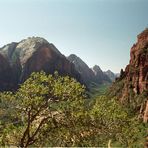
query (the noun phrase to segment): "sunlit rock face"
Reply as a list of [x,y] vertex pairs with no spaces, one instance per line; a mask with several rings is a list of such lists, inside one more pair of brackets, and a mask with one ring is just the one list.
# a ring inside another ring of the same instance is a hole
[[[10,76],[14,84],[18,85],[18,83],[24,82],[30,75],[33,72],[37,72],[42,70],[46,72],[47,73],[53,74],[55,72],[53,71],[58,71],[60,75],[68,75],[75,78],[79,81],[81,82],[80,74],[76,70],[74,64],[68,61],[66,57],[59,52],[59,51],[55,46],[44,39],[39,37],[33,37],[25,39],[18,43],[12,43],[0,48],[0,53],[2,56],[7,62],[11,70],[11,76]],[[0,64],[4,64],[1,62],[3,61],[1,57],[0,58]],[[4,66],[6,65],[5,63]]]
[[[137,36],[138,40],[136,44],[135,43],[131,49],[130,58],[131,56],[130,63],[129,65],[135,69],[135,72],[132,73],[133,74],[133,84],[135,92],[136,93],[141,93],[145,90],[148,90],[148,29],[146,29],[146,30],[142,32],[142,33]],[[130,71],[129,72],[131,73]]]
[[[128,65],[126,66],[125,71],[121,70],[120,76],[111,87],[111,92],[114,92],[114,95],[118,97],[121,102],[125,103],[125,102],[130,105],[131,104],[135,104],[137,107],[135,111],[140,111],[140,115],[143,119],[144,122],[148,122],[148,29],[145,29],[144,31],[137,36],[137,41],[132,47],[130,51],[130,61]],[[136,104],[134,103],[137,102]]]
[[137,36],[137,43],[132,46],[130,53],[130,61],[125,70],[124,75],[126,81],[125,82],[123,94],[123,97],[129,96],[128,89],[131,88],[135,94],[140,94],[144,92],[146,90],[148,90],[148,29],[147,29],[142,32],[142,33]]

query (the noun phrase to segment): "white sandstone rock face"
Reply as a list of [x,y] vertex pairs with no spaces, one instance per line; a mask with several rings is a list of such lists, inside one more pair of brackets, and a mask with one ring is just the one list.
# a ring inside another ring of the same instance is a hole
[[11,65],[17,61],[19,61],[22,66],[23,67],[27,60],[42,46],[47,45],[49,46],[51,50],[55,51],[57,54],[62,55],[58,49],[51,43],[50,43],[46,40],[44,38],[38,37],[28,37],[28,38],[23,40],[18,43],[13,42],[13,43],[8,44],[1,48],[0,49],[1,54],[3,54],[7,59],[8,57],[10,64],[11,62]]
[[38,48],[39,50],[39,46],[45,44],[49,44],[48,41],[45,40],[45,39],[38,37],[30,37],[26,39],[21,41],[17,46],[15,52],[16,55],[19,55],[19,58],[22,66],[25,64],[23,63],[27,63],[26,62],[32,55]]
[[[0,64],[3,65],[3,63],[7,63],[8,67],[4,66],[9,70],[6,71],[12,71],[10,72],[5,72],[5,69],[1,69],[3,74],[4,73],[10,73],[12,82],[11,84],[12,88],[17,88],[18,84],[23,82],[29,77],[32,72],[37,72],[42,70],[46,72],[48,74],[52,74],[56,71],[58,71],[60,75],[67,75],[75,78],[79,81],[81,82],[81,78],[79,72],[77,72],[74,66],[74,64],[70,63],[64,55],[59,52],[59,51],[54,45],[43,38],[39,37],[30,37],[28,38],[23,40],[17,43],[11,43],[6,45],[1,48],[0,49],[1,59]],[[7,81],[2,82],[7,85]],[[15,87],[12,86],[12,84],[15,84]],[[4,79],[3,80],[8,80],[6,79],[2,78]]]

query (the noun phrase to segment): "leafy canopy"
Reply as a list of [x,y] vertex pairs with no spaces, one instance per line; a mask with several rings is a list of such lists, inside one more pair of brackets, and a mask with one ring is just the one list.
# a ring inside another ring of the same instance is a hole
[[112,146],[143,146],[145,134],[146,126],[138,121],[135,117],[131,116],[128,110],[125,109],[117,103],[115,98],[109,99],[105,96],[96,96],[92,99],[87,99],[85,93],[85,87],[83,86],[74,79],[67,76],[66,77],[62,77],[57,74],[57,72],[53,75],[47,75],[43,72],[38,73],[33,73],[28,80],[25,81],[16,92],[8,92],[0,93],[0,145],[5,146],[18,146],[22,147],[35,146],[90,146],[88,147],[97,146],[107,146],[109,140]]

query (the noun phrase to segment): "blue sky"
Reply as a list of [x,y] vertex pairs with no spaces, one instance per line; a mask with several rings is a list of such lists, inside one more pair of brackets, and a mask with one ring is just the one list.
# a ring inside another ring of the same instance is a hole
[[44,38],[53,43],[61,52],[67,56],[72,53],[76,54],[80,57],[91,67],[96,64],[100,66],[104,70],[110,69],[115,72],[119,72],[121,68],[124,68],[129,62],[130,47],[136,42],[136,36],[143,30],[148,26],[148,0],[0,0],[0,46],[2,46],[13,41],[19,41],[30,36],[39,36]]

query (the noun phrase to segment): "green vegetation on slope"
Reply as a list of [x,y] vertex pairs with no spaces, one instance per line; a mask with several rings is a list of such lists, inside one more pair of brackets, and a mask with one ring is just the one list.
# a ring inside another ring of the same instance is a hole
[[0,146],[18,146],[22,147],[35,146],[61,146],[65,147],[70,146],[81,146],[92,147],[107,146],[111,140],[111,146],[134,147],[143,147],[146,134],[146,125],[137,120],[136,116],[131,116],[130,112],[126,109],[121,106],[117,103],[115,98],[109,99],[105,96],[93,96],[94,99],[87,99],[85,93],[85,88],[73,79],[68,77],[62,77],[57,74],[47,76],[44,72],[39,73],[33,73],[29,79],[25,83],[21,85],[17,92],[5,92],[0,94]]
[[91,83],[89,87],[89,91],[87,92],[91,98],[94,98],[98,96],[106,95],[106,93],[111,84],[110,83],[106,83],[102,84]]

